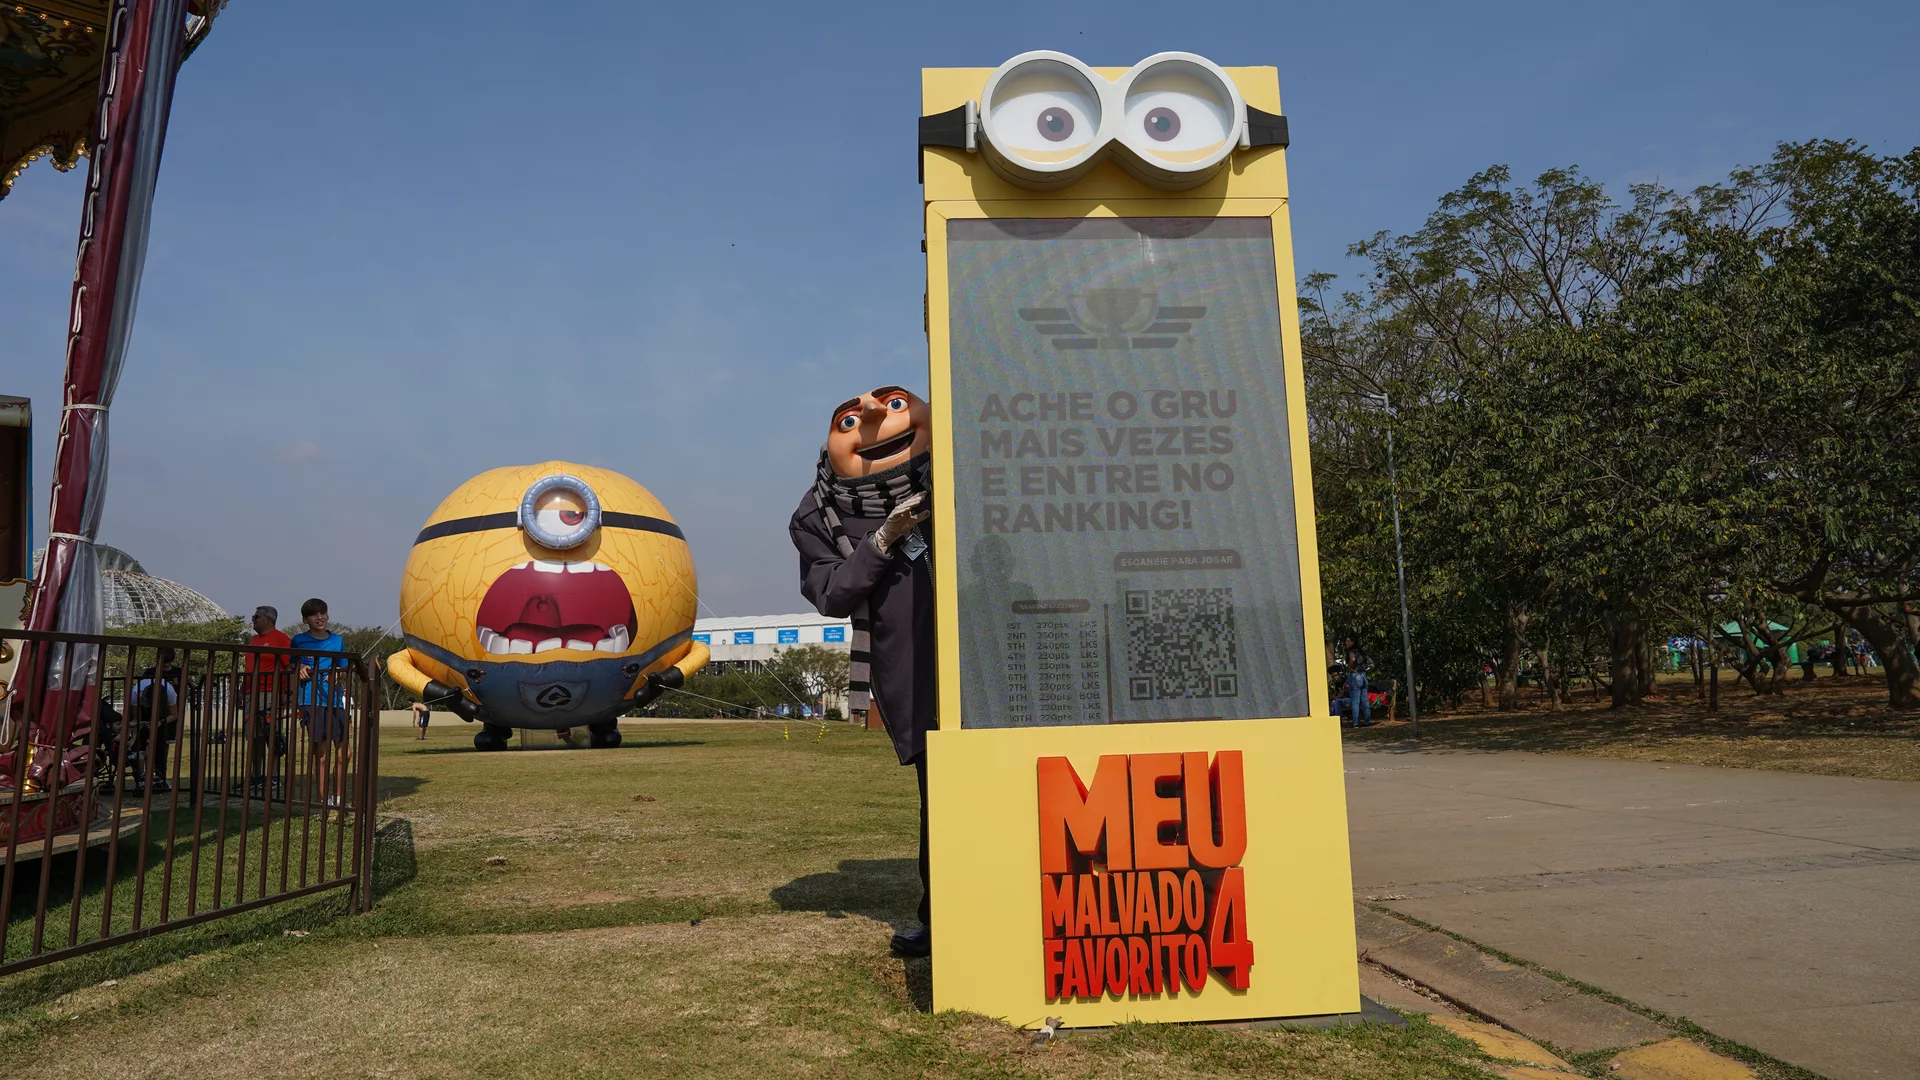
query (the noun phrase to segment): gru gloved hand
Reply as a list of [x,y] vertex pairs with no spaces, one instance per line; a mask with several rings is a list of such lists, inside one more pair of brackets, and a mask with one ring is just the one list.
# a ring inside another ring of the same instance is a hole
[[480,716],[479,707],[463,695],[460,691],[434,680],[429,680],[422,693],[423,701],[431,708],[438,708],[451,711],[467,722],[475,722]]
[[889,553],[891,545],[912,530],[914,526],[930,517],[930,510],[916,512],[926,499],[923,491],[910,496],[897,504],[881,527],[871,534],[873,544],[883,554]]
[[663,671],[654,673],[648,676],[644,684],[636,693],[633,699],[634,706],[643,707],[650,704],[668,689],[677,689],[684,685],[685,674],[677,667],[670,667]]

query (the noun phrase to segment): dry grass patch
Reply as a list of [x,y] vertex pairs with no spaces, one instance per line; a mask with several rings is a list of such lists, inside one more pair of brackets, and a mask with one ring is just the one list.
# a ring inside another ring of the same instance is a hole
[[[1615,711],[1600,702],[1583,700],[1548,711],[1536,692],[1523,698],[1524,709],[1504,714],[1475,704],[1421,719],[1421,743],[1467,749],[1565,753],[1633,760],[1803,772],[1893,780],[1920,780],[1920,713],[1896,712],[1888,707],[1884,679],[1875,675],[1788,682],[1786,694],[1762,697],[1723,680],[1720,712],[1710,712],[1696,699],[1690,682],[1662,682],[1662,696],[1641,707]],[[1345,735],[1354,742],[1397,742],[1408,737],[1408,725],[1397,722]]]
[[980,1016],[917,1012],[899,962],[884,957],[889,926],[866,919],[788,914],[560,933],[362,941],[310,939],[175,968],[87,993],[86,1011],[48,1017],[0,1036],[0,1056],[32,1054],[44,1079],[192,1076],[205,1080],[361,1076],[414,1080],[442,1077],[875,1077],[916,1076],[1148,1077],[1257,1076],[1387,1078],[1484,1078],[1467,1047],[1421,1022],[1403,1031],[1223,1033],[1200,1028],[1128,1027],[1109,1033],[1074,1033],[1047,1047],[1033,1048],[1028,1034]]
[[778,1016],[781,998],[804,986],[816,964],[885,947],[884,925],[819,917],[763,918],[732,923],[672,924],[563,933],[300,943],[235,958],[217,972],[204,965],[88,993],[113,1001],[75,1022],[40,1026],[32,1041],[44,1077],[192,1076],[206,1078],[381,1076],[386,1077],[656,1076],[697,1074],[710,1048],[726,1047],[740,1076],[777,1068],[804,1075],[832,1075],[815,1066],[849,1052],[823,1032],[795,1039]]

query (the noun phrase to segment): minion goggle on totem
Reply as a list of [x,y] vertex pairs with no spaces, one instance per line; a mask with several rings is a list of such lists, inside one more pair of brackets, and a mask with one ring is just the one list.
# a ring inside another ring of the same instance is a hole
[[1225,164],[1235,149],[1288,144],[1285,118],[1248,107],[1228,73],[1205,58],[1186,52],[1162,52],[1144,59],[1111,82],[1078,59],[1064,53],[1042,50],[1023,53],[1005,62],[990,75],[978,101],[921,120],[921,143],[981,152],[995,172],[1017,185],[1040,190],[1071,184],[1108,156],[1146,185],[1179,191],[1205,182]]

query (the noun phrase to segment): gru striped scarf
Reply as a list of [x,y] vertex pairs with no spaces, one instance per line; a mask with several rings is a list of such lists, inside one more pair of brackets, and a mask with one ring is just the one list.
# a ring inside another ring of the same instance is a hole
[[[841,477],[834,473],[824,446],[818,461],[814,495],[839,553],[844,557],[852,555],[855,545],[842,526],[841,515],[868,518],[885,518],[900,501],[931,488],[930,453],[922,453],[897,466],[862,477]],[[850,653],[848,697],[849,712],[864,719],[871,705],[871,619],[868,604],[864,599],[852,614],[852,637]]]

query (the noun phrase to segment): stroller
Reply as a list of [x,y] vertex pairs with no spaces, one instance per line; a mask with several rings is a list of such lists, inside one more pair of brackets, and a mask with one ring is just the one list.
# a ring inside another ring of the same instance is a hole
[[[114,730],[126,740],[124,759],[120,757],[118,744],[114,746],[114,757],[108,760],[110,770],[114,761],[123,760],[134,791],[139,793],[150,780],[155,793],[172,791],[166,776],[168,750],[179,732],[179,712],[182,702],[178,687],[178,669],[156,671],[150,668],[139,676],[134,686],[132,722],[114,712]],[[103,698],[102,708],[109,707]]]
[[[1348,671],[1343,663],[1336,662],[1328,667],[1330,682],[1330,712],[1344,725],[1351,722],[1353,712],[1351,696],[1348,687]],[[1366,692],[1369,706],[1368,714],[1389,711],[1393,696],[1393,690],[1377,690],[1369,686]]]

